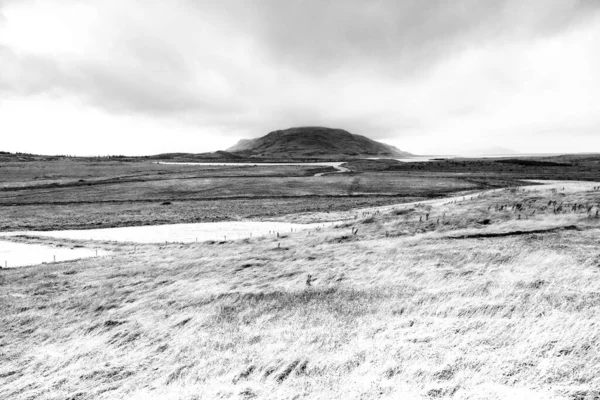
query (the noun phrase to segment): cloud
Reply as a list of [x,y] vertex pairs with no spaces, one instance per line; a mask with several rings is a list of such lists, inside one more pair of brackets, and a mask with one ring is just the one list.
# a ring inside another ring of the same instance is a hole
[[[50,35],[45,29],[61,23],[64,14],[50,15],[47,21],[48,26],[41,26],[37,32],[18,32],[12,35],[8,28],[7,36],[13,38],[13,43],[3,44],[0,40],[0,88],[13,95],[30,95],[48,93],[59,96],[71,95],[88,102],[94,106],[117,112],[130,112],[168,114],[191,110],[214,113],[223,108],[227,83],[219,80],[218,74],[194,64],[202,59],[195,58],[192,47],[191,59],[172,44],[178,37],[163,39],[146,27],[135,25],[135,14],[119,15],[119,9],[108,7],[98,12],[98,18],[87,33],[93,39],[81,48],[59,53],[52,51],[45,52],[43,47],[32,50],[26,46],[30,44],[44,43],[44,35]],[[114,17],[118,23],[113,27],[109,21]],[[23,21],[16,17],[13,26]],[[160,17],[159,13],[153,15],[154,20]],[[48,42],[49,47],[57,44]],[[71,32],[75,36],[80,32]]]
[[223,137],[257,136],[276,129],[301,125],[330,125],[385,140],[413,152],[425,152],[454,140],[512,140],[518,145],[517,137],[575,132],[591,136],[600,122],[600,112],[593,106],[600,101],[600,79],[595,71],[600,68],[600,2],[594,0],[417,1],[301,0],[225,0],[218,2],[139,0],[0,0],[0,99],[12,99],[22,107],[25,99],[39,97],[80,104],[116,118],[131,116],[166,126],[171,122]]
[[424,1],[416,0],[376,0],[368,2],[356,0],[298,1],[259,0],[251,3],[239,0],[236,6],[220,9],[230,17],[234,13],[236,19],[246,21],[243,27],[251,35],[258,35],[265,46],[273,62],[280,62],[308,72],[327,73],[339,68],[371,67],[398,76],[420,72],[431,67],[444,58],[457,52],[491,41],[514,40],[518,38],[556,34],[591,16],[600,9],[600,3],[594,0],[533,0],[525,2],[518,0],[488,1],[474,0],[447,1],[443,0]]

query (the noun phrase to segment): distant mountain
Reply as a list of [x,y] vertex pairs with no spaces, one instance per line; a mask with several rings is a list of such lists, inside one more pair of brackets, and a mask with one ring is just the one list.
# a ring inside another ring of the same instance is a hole
[[464,151],[464,155],[473,156],[473,157],[480,156],[508,155],[517,155],[520,153],[511,149],[499,146],[490,146],[486,147],[476,148]]
[[163,153],[155,155],[149,156],[147,158],[154,159],[163,160],[190,161],[188,162],[199,161],[214,160],[218,161],[223,160],[237,160],[245,158],[239,155],[224,151],[215,151],[217,152],[199,153]]
[[298,127],[274,131],[260,138],[240,140],[236,145],[228,149],[227,152],[253,157],[270,158],[333,158],[366,157],[391,158],[412,157],[410,153],[402,151],[393,146],[378,142],[361,135],[352,134],[342,129],[335,129],[323,127]]

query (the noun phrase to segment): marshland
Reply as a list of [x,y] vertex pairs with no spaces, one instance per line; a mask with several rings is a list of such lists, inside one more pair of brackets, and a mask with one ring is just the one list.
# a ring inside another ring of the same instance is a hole
[[[0,243],[42,246],[49,249],[101,250],[98,256],[0,270],[0,399],[290,399],[311,398],[388,399],[396,398],[509,399],[591,399],[600,397],[600,251],[598,247],[600,198],[599,157],[563,159],[443,160],[421,163],[403,163],[379,160],[346,162],[347,174],[320,166],[230,166],[164,165],[141,159],[8,159],[1,164]],[[147,241],[109,237],[112,229],[220,223],[314,224],[306,229],[271,229],[251,236],[189,240]],[[84,232],[91,227],[108,233],[104,237],[62,236],[52,231],[67,230]]]

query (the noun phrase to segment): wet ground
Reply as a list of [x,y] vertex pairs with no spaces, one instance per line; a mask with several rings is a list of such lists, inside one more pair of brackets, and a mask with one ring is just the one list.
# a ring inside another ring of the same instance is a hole
[[0,260],[2,268],[13,268],[46,263],[59,262],[92,257],[105,255],[109,253],[104,250],[99,250],[87,248],[73,248],[64,246],[60,247],[36,244],[22,243],[18,243],[0,240]]
[[0,236],[9,236],[22,235],[77,240],[108,241],[143,243],[189,243],[193,242],[237,240],[260,236],[292,234],[294,232],[313,229],[326,226],[322,223],[304,224],[281,222],[243,221],[230,221],[226,222],[160,225],[81,230],[43,231],[29,231],[0,233]]

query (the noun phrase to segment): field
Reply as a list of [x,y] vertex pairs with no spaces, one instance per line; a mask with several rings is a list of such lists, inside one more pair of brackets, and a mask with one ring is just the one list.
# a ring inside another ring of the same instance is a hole
[[[281,220],[315,219],[334,220],[357,216],[334,228],[269,237],[211,243],[155,245],[103,244],[113,255],[91,259],[0,271],[0,398],[23,399],[411,399],[600,399],[600,251],[597,238],[600,233],[600,183],[562,181],[539,184],[517,181],[514,174],[475,172],[471,176],[455,171],[368,171],[347,175],[339,174],[315,177],[308,174],[276,177],[277,187],[268,188],[272,208],[283,204],[276,193],[291,194],[308,210],[290,207],[289,212],[274,212],[268,217]],[[9,190],[0,209],[9,230],[25,224],[40,228],[51,226],[49,212],[31,217],[26,224],[18,214],[7,215],[7,210],[48,210],[48,203],[66,201],[79,196],[30,188],[20,196]],[[168,188],[162,180],[131,186],[157,204],[173,189],[172,204],[197,187],[205,188],[223,204],[231,193],[202,182],[212,177],[202,176]],[[103,215],[101,204],[131,199],[118,204],[141,207],[129,190],[119,193],[118,185],[113,192],[98,189],[97,195],[108,197],[88,204]],[[258,178],[249,185],[237,185],[243,192],[238,210],[269,185]],[[359,198],[375,208],[347,213]],[[339,200],[338,208],[311,204],[320,198]],[[73,219],[80,220],[79,204],[67,203],[51,207],[74,207]],[[182,167],[164,175],[201,173]],[[68,245],[92,246],[98,243],[64,241]],[[362,183],[348,192],[355,177]],[[115,224],[116,217],[109,217],[104,225]],[[83,179],[72,175],[67,181]],[[92,186],[75,190],[96,190]]]
[[[142,161],[96,161],[73,159],[59,159],[47,161],[16,161],[2,163],[0,167],[0,231],[76,229],[179,223],[206,222],[252,218],[265,218],[302,212],[334,211],[411,201],[444,195],[458,191],[518,184],[515,179],[470,177],[461,174],[451,175],[438,173],[426,176],[400,172],[369,171],[352,174],[335,174],[332,167],[262,166],[253,167],[235,166],[205,166],[165,165]],[[317,172],[330,174],[316,177]]]

